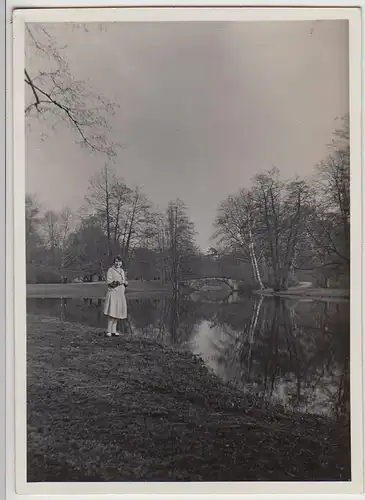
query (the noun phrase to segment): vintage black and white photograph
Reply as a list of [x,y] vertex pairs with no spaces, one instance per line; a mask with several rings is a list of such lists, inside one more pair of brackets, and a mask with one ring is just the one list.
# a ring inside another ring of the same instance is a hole
[[306,20],[183,22],[24,22],[24,77],[26,300],[27,483],[117,482],[351,482],[350,353],[350,156],[349,23],[346,19],[310,19]]

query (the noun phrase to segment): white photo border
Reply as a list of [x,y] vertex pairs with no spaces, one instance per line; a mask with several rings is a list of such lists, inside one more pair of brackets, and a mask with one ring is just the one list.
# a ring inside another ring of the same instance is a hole
[[[273,9],[264,8],[216,7],[199,9],[200,6],[211,6],[211,2],[190,7],[140,7],[136,10],[132,4],[111,10],[106,8],[36,9],[8,11],[8,28],[11,13],[13,23],[9,40],[14,39],[13,54],[8,46],[7,156],[6,177],[6,338],[4,342],[6,346],[6,462],[7,490],[8,495],[20,494],[25,495],[89,495],[128,494],[203,494],[270,494],[332,494],[362,493],[363,489],[363,374],[362,365],[363,349],[361,337],[362,317],[362,271],[361,239],[362,231],[362,207],[361,202],[362,188],[361,161],[362,141],[361,128],[362,122],[361,89],[361,18],[359,10],[348,4],[341,8],[282,7]],[[200,20],[209,22],[215,20],[243,21],[284,20],[348,19],[350,32],[350,113],[351,147],[351,364],[351,420],[352,482],[308,483],[223,482],[209,483],[26,483],[26,386],[25,381],[26,359],[26,302],[24,224],[25,165],[24,142],[24,87],[23,82],[24,60],[24,22],[106,22],[110,21],[147,22]],[[26,5],[27,1],[17,2],[21,8]],[[15,453],[18,462],[14,468]]]

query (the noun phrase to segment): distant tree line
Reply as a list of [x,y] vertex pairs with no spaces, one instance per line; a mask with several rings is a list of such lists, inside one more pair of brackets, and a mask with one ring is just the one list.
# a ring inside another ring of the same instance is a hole
[[[154,279],[170,283],[174,290],[178,291],[182,278],[189,274],[189,261],[200,254],[196,244],[194,224],[189,218],[187,206],[179,199],[169,202],[165,210],[157,211],[139,187],[132,189],[116,173],[110,166],[105,166],[101,172],[91,178],[83,206],[76,215],[67,207],[59,212],[49,210],[43,211],[35,196],[28,194],[25,201],[26,219],[26,234],[27,260],[28,264],[37,264],[60,270],[74,269],[87,274],[98,274],[103,277],[115,254],[121,254],[128,268],[132,268],[136,277]],[[140,268],[136,270],[136,257]]]
[[316,167],[316,175],[309,181],[297,176],[285,181],[277,168],[255,175],[250,188],[229,196],[218,207],[213,238],[216,244],[204,255],[197,246],[194,224],[189,217],[187,206],[179,199],[170,201],[164,210],[157,210],[140,187],[130,188],[109,164],[90,180],[82,207],[74,214],[67,206],[59,212],[43,210],[35,196],[28,194],[25,201],[26,221],[26,251],[28,264],[47,266],[64,272],[68,270],[87,275],[99,275],[101,280],[116,253],[121,254],[134,278],[156,280],[170,284],[175,292],[179,291],[182,281],[190,277],[230,277],[243,280],[258,287],[272,286],[275,290],[284,290],[307,272],[322,286],[332,286],[336,282],[348,287],[350,256],[350,162],[348,118],[344,118],[341,129],[336,130],[327,158]]

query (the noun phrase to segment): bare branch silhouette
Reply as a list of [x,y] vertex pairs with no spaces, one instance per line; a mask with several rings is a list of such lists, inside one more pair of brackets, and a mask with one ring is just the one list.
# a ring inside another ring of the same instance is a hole
[[[109,158],[113,158],[119,145],[108,140],[106,135],[111,129],[109,120],[115,113],[116,105],[99,93],[95,93],[89,89],[86,82],[76,80],[70,70],[67,62],[61,52],[65,47],[61,48],[57,45],[49,30],[40,24],[27,24],[25,33],[28,38],[26,64],[24,75],[24,81],[30,92],[26,94],[26,102],[25,113],[28,120],[38,116],[46,116],[53,128],[61,121],[65,122],[75,131],[79,138],[76,142],[82,146],[89,148],[93,151],[104,154]],[[37,60],[37,65],[42,67],[36,73],[32,74],[31,69],[33,60]],[[52,123],[52,116],[56,121]]]

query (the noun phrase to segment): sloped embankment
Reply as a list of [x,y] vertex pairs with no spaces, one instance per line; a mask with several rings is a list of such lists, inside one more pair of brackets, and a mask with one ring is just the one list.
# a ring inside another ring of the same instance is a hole
[[287,414],[279,409],[264,407],[225,384],[208,372],[201,360],[188,353],[164,346],[152,340],[136,336],[106,339],[100,330],[76,324],[62,323],[55,319],[38,316],[28,316],[28,481],[295,481],[346,480],[350,479],[349,430],[343,425],[313,416]]

